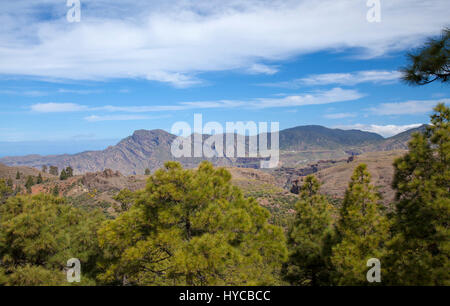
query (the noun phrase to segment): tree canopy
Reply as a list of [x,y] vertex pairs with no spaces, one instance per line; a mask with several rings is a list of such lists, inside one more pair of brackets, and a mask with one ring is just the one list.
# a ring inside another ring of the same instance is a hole
[[281,264],[285,259],[287,254],[282,228],[268,224],[269,213],[253,199],[245,199],[239,189],[230,185],[231,176],[229,172],[223,169],[214,169],[210,163],[204,162],[195,170],[186,170],[177,162],[168,162],[163,169],[156,171],[149,179],[145,191],[141,193],[133,206],[115,220],[107,222],[99,231],[99,241],[104,253],[103,270],[100,279],[107,283],[127,283],[143,285],[259,285],[276,283]]
[[284,278],[290,283],[294,285],[312,285],[312,286],[329,284],[331,267],[330,269],[329,255],[331,244],[330,244],[333,233],[333,221],[332,216],[333,208],[327,200],[325,196],[319,194],[320,183],[315,176],[309,175],[305,179],[303,184],[300,189],[300,200],[296,205],[296,213],[294,221],[288,232],[289,259],[283,270]]
[[85,284],[92,284],[95,267],[98,253],[97,230],[104,217],[98,212],[88,212],[68,206],[64,199],[46,195],[39,195],[35,196],[18,196],[9,198],[0,208],[0,284],[15,285],[67,285],[64,269],[69,258],[77,258],[83,263],[83,277]]
[[442,103],[435,108],[435,112],[431,118],[431,124],[424,133],[415,134],[409,144],[409,152],[404,156],[396,160],[394,165],[395,171],[393,186],[396,191],[396,209],[393,228],[395,235],[389,248],[390,253],[387,259],[390,269],[389,282],[396,284],[419,285],[450,285],[450,266],[449,262],[450,250],[450,233],[449,229],[450,217],[450,109]]
[[381,214],[380,198],[375,189],[371,184],[371,177],[365,164],[361,164],[355,169],[347,190],[340,212],[339,220],[336,228],[337,244],[333,247],[331,260],[336,271],[336,283],[340,285],[366,285],[367,261],[372,258],[381,258],[384,254],[384,242],[388,237],[389,225],[386,217]]
[[415,52],[408,54],[408,65],[401,69],[403,76],[403,80],[407,83],[413,85],[423,85],[438,81],[449,84],[450,79],[450,29],[443,29],[442,37],[430,39],[423,48]]

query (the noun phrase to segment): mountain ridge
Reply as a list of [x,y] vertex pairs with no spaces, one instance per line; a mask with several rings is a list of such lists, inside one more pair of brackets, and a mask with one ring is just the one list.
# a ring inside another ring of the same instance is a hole
[[[133,134],[120,140],[116,145],[108,146],[105,150],[93,151],[86,151],[74,154],[50,155],[43,156],[34,154],[33,155],[6,157],[0,158],[0,163],[10,166],[23,166],[39,168],[45,165],[54,165],[61,169],[68,166],[72,167],[76,173],[96,172],[111,169],[126,174],[141,174],[147,168],[153,171],[163,166],[165,161],[174,160],[180,161],[185,167],[195,167],[203,158],[184,158],[176,159],[171,154],[171,142],[178,137],[161,129],[149,130],[141,129],[133,132]],[[280,131],[280,143],[281,159],[284,151],[315,151],[320,150],[353,152],[384,151],[390,149],[406,149],[405,139],[409,139],[410,133],[423,127],[410,130],[389,138],[384,138],[379,134],[357,130],[332,129],[317,125],[307,125],[287,129]],[[217,157],[209,159],[214,165],[221,166],[256,167],[255,159]]]

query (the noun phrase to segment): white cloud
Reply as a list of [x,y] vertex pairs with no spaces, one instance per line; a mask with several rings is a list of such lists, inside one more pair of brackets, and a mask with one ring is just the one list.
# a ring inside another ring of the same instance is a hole
[[55,103],[51,102],[53,103],[41,103],[35,104],[31,106],[31,110],[35,112],[42,113],[54,113],[73,112],[77,112],[87,110],[88,108],[89,107],[73,103]]
[[[68,8],[59,0],[30,1],[26,0],[2,2],[0,40],[0,74],[40,77],[48,79],[99,80],[115,78],[140,78],[164,82],[181,88],[201,83],[199,73],[239,69],[263,73],[273,73],[275,68],[265,69],[261,63],[271,63],[322,50],[342,50],[349,48],[361,50],[367,56],[379,56],[391,51],[403,50],[419,45],[425,37],[436,34],[447,24],[450,5],[449,0],[400,0],[382,2],[382,23],[369,23],[366,19],[368,8],[365,1],[343,0],[248,0],[244,1],[232,0],[162,1],[124,0],[119,3],[103,0],[83,0],[81,23],[68,23],[65,17]],[[42,20],[43,13],[58,19]]]
[[363,97],[364,95],[355,90],[347,90],[339,88],[335,88],[330,90],[324,91],[318,91],[312,94],[294,95],[287,96],[283,98],[270,98],[258,99],[258,102],[253,102],[251,105],[256,108],[290,107],[293,106],[319,105],[340,102],[357,100]]
[[354,85],[362,83],[382,83],[393,82],[398,81],[401,76],[401,73],[397,71],[389,71],[373,70],[371,71],[363,71],[352,73],[340,73],[328,74],[314,75],[300,80],[300,82],[306,85],[327,85],[331,84],[348,85]]
[[336,84],[346,86],[356,85],[362,83],[374,83],[385,84],[395,82],[400,79],[401,73],[397,71],[369,70],[371,71],[362,71],[350,73],[336,73],[312,75],[305,78],[296,79],[286,82],[282,82],[259,84],[263,86],[286,88],[299,88],[303,86],[318,86]]
[[260,64],[254,64],[250,67],[249,67],[247,71],[251,74],[262,74],[271,75],[276,74],[279,70],[273,66],[271,66]]
[[112,115],[102,116],[93,115],[89,116],[84,118],[84,119],[89,122],[93,122],[112,121],[124,121],[139,120],[143,120],[158,119],[164,117],[168,117],[166,116],[154,117],[150,116],[134,115]]
[[[41,113],[72,112],[91,111],[101,111],[131,113],[146,113],[166,111],[176,111],[196,109],[208,109],[229,108],[242,107],[248,109],[258,109],[282,107],[302,106],[311,105],[318,105],[358,100],[364,95],[355,90],[347,90],[339,88],[335,88],[327,91],[318,91],[310,94],[292,95],[279,98],[259,98],[246,101],[242,100],[228,100],[206,101],[183,102],[173,105],[122,106],[113,106],[109,105],[105,106],[93,107],[72,103],[41,103],[32,105],[30,110]],[[93,119],[96,119],[94,115]]]
[[450,104],[450,99],[446,98],[447,99],[433,100],[419,100],[403,102],[395,103],[383,103],[375,107],[368,109],[373,113],[379,115],[405,115],[424,114],[432,111],[433,108],[439,103]]
[[359,130],[376,133],[381,135],[385,137],[389,137],[393,136],[410,129],[416,128],[422,125],[422,124],[399,125],[386,125],[364,124],[355,124],[353,125],[348,125],[334,126],[337,128],[349,130],[354,129]]
[[330,119],[338,119],[351,118],[356,117],[356,114],[352,113],[337,113],[333,114],[328,114],[324,115],[325,118]]
[[104,92],[101,90],[82,90],[66,89],[62,88],[58,90],[58,93],[66,94],[67,93],[74,94],[85,95],[94,94],[98,94]]
[[47,92],[35,90],[13,90],[7,89],[5,90],[0,90],[0,94],[5,95],[20,95],[34,97],[44,96],[48,94]]

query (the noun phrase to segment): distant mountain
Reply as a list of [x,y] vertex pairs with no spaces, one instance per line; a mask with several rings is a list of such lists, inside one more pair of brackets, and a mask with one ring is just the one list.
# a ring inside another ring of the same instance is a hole
[[410,139],[412,134],[418,132],[425,132],[427,125],[425,124],[419,127],[411,129],[396,135],[386,139],[379,143],[369,145],[366,149],[366,151],[382,151],[403,150],[408,150],[408,143]]
[[325,149],[329,150],[352,146],[363,146],[369,144],[383,142],[384,138],[378,134],[374,133],[357,130],[350,130],[332,129],[321,126],[313,125],[301,126],[284,130],[280,132],[280,148],[286,150],[292,150],[297,151],[310,150]]
[[[76,154],[52,155],[48,156],[32,155],[17,157],[5,157],[0,159],[1,163],[11,166],[26,166],[40,169],[44,165],[53,165],[61,169],[70,165],[77,174],[81,173],[102,171],[106,169],[111,169],[127,175],[134,174],[142,174],[147,167],[153,171],[163,166],[165,161],[177,160],[187,167],[195,167],[203,158],[187,158],[175,159],[171,153],[171,144],[177,137],[163,130],[138,130],[128,137],[122,140],[117,144],[100,151],[88,151]],[[340,152],[336,157],[340,157],[347,152],[355,152],[386,150],[404,148],[405,144],[409,138],[410,131],[385,139],[378,134],[356,130],[348,130],[332,129],[320,126],[311,125],[297,127],[280,131],[280,150],[289,151],[292,159],[292,152],[299,152],[323,150],[333,151],[335,150]],[[256,168],[259,164],[258,159],[242,158],[213,157],[210,161],[219,166],[230,166]],[[283,158],[283,151],[280,157]],[[204,138],[209,137],[204,134]]]
[[110,169],[117,170],[126,174],[135,174],[135,170],[139,169],[139,173],[143,172],[146,168],[153,169],[163,166],[163,160],[170,160],[170,145],[175,138],[175,136],[162,130],[138,130],[132,135],[120,141],[117,145],[111,146],[102,151],[88,151],[71,155],[66,154],[62,155],[52,155],[48,156],[32,155],[21,157],[7,157],[0,159],[4,164],[12,166],[26,166],[39,168],[43,165],[51,165],[59,167],[61,169],[70,165],[74,169],[75,173],[79,173],[103,171],[105,169]]

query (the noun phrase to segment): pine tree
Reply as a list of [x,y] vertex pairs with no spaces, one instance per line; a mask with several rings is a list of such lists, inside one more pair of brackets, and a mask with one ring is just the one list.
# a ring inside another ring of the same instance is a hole
[[332,235],[332,207],[324,196],[319,194],[319,189],[320,185],[315,176],[311,175],[306,177],[303,185],[300,190],[300,200],[296,205],[296,214],[294,222],[290,228],[288,234],[289,258],[283,269],[284,279],[293,285],[310,285],[314,286],[330,284],[330,266],[329,259],[330,243]]
[[28,193],[32,193],[32,187],[35,183],[34,184],[34,180],[32,176],[28,176],[25,184],[25,187]]
[[43,165],[42,167],[42,171],[43,173],[47,173],[48,168],[47,165]]
[[69,177],[68,176],[65,169],[64,168],[61,172],[60,176],[60,180],[65,180]]
[[331,260],[336,271],[335,282],[340,285],[364,285],[368,284],[366,278],[367,270],[367,261],[372,258],[381,259],[384,254],[384,242],[388,237],[389,225],[386,218],[382,214],[379,202],[380,198],[378,194],[370,183],[370,175],[365,164],[361,164],[355,169],[347,190],[345,196],[340,212],[340,218],[338,222],[336,230],[337,234],[336,245],[333,247]]
[[60,193],[58,185],[54,185],[56,186],[52,189],[52,195],[57,197],[58,195],[59,197],[59,193]]
[[148,175],[152,174],[151,173],[150,169],[146,168],[145,171],[145,173],[144,174],[148,176]]
[[450,233],[449,229],[450,215],[450,109],[443,104],[439,104],[431,118],[431,124],[424,133],[414,134],[409,144],[409,152],[394,162],[395,172],[393,183],[393,187],[396,191],[396,210],[393,220],[394,224],[393,228],[395,235],[389,246],[389,253],[386,259],[390,268],[389,279],[390,284],[415,285],[450,285]]
[[40,184],[43,183],[43,179],[41,174],[40,172],[37,178],[36,184]]
[[16,180],[20,180],[21,176],[19,171],[17,171],[16,176]]
[[9,186],[8,181],[7,183],[4,179],[0,179],[0,204],[3,204],[13,193],[12,187]]
[[65,171],[66,171],[67,178],[73,177],[73,168],[69,166],[70,167],[67,167]]
[[13,180],[10,178],[8,178],[7,182],[7,186],[12,190],[14,186]]
[[78,258],[82,264],[82,284],[92,284],[96,271],[96,261],[99,254],[97,235],[97,230],[104,218],[100,212],[94,211],[89,212],[75,208],[67,204],[66,200],[48,195],[38,195],[36,196],[19,196],[9,198],[6,203],[0,206],[0,283],[13,286],[22,285],[68,285],[67,281],[62,269],[70,258]]
[[431,83],[435,81],[440,81],[448,84],[450,81],[450,29],[446,28],[443,32],[442,37],[435,39],[430,39],[427,43],[424,48],[415,53],[408,54],[409,61],[409,65],[402,69],[403,75],[403,80],[409,84],[414,85],[423,85]]
[[50,166],[49,171],[49,173],[55,176],[58,176],[59,174],[59,172],[58,167],[54,166]]
[[21,193],[22,191],[22,190],[21,186],[17,184],[15,189],[14,191],[14,195],[17,195]]
[[113,199],[118,202],[120,203],[120,208],[116,211],[121,212],[128,211],[138,198],[139,197],[139,193],[137,192],[133,192],[126,188],[120,191]]
[[287,253],[282,228],[269,224],[269,212],[263,208],[253,199],[245,199],[240,190],[231,184],[231,174],[223,169],[214,169],[210,163],[202,163],[197,170],[185,170],[178,162],[167,162],[164,167],[148,178],[147,188],[141,193],[133,206],[114,220],[106,222],[99,232],[100,245],[104,252],[104,260],[100,266],[105,272],[99,276],[104,283],[111,284],[129,283],[139,285],[252,285],[277,284],[282,263],[286,258]]

